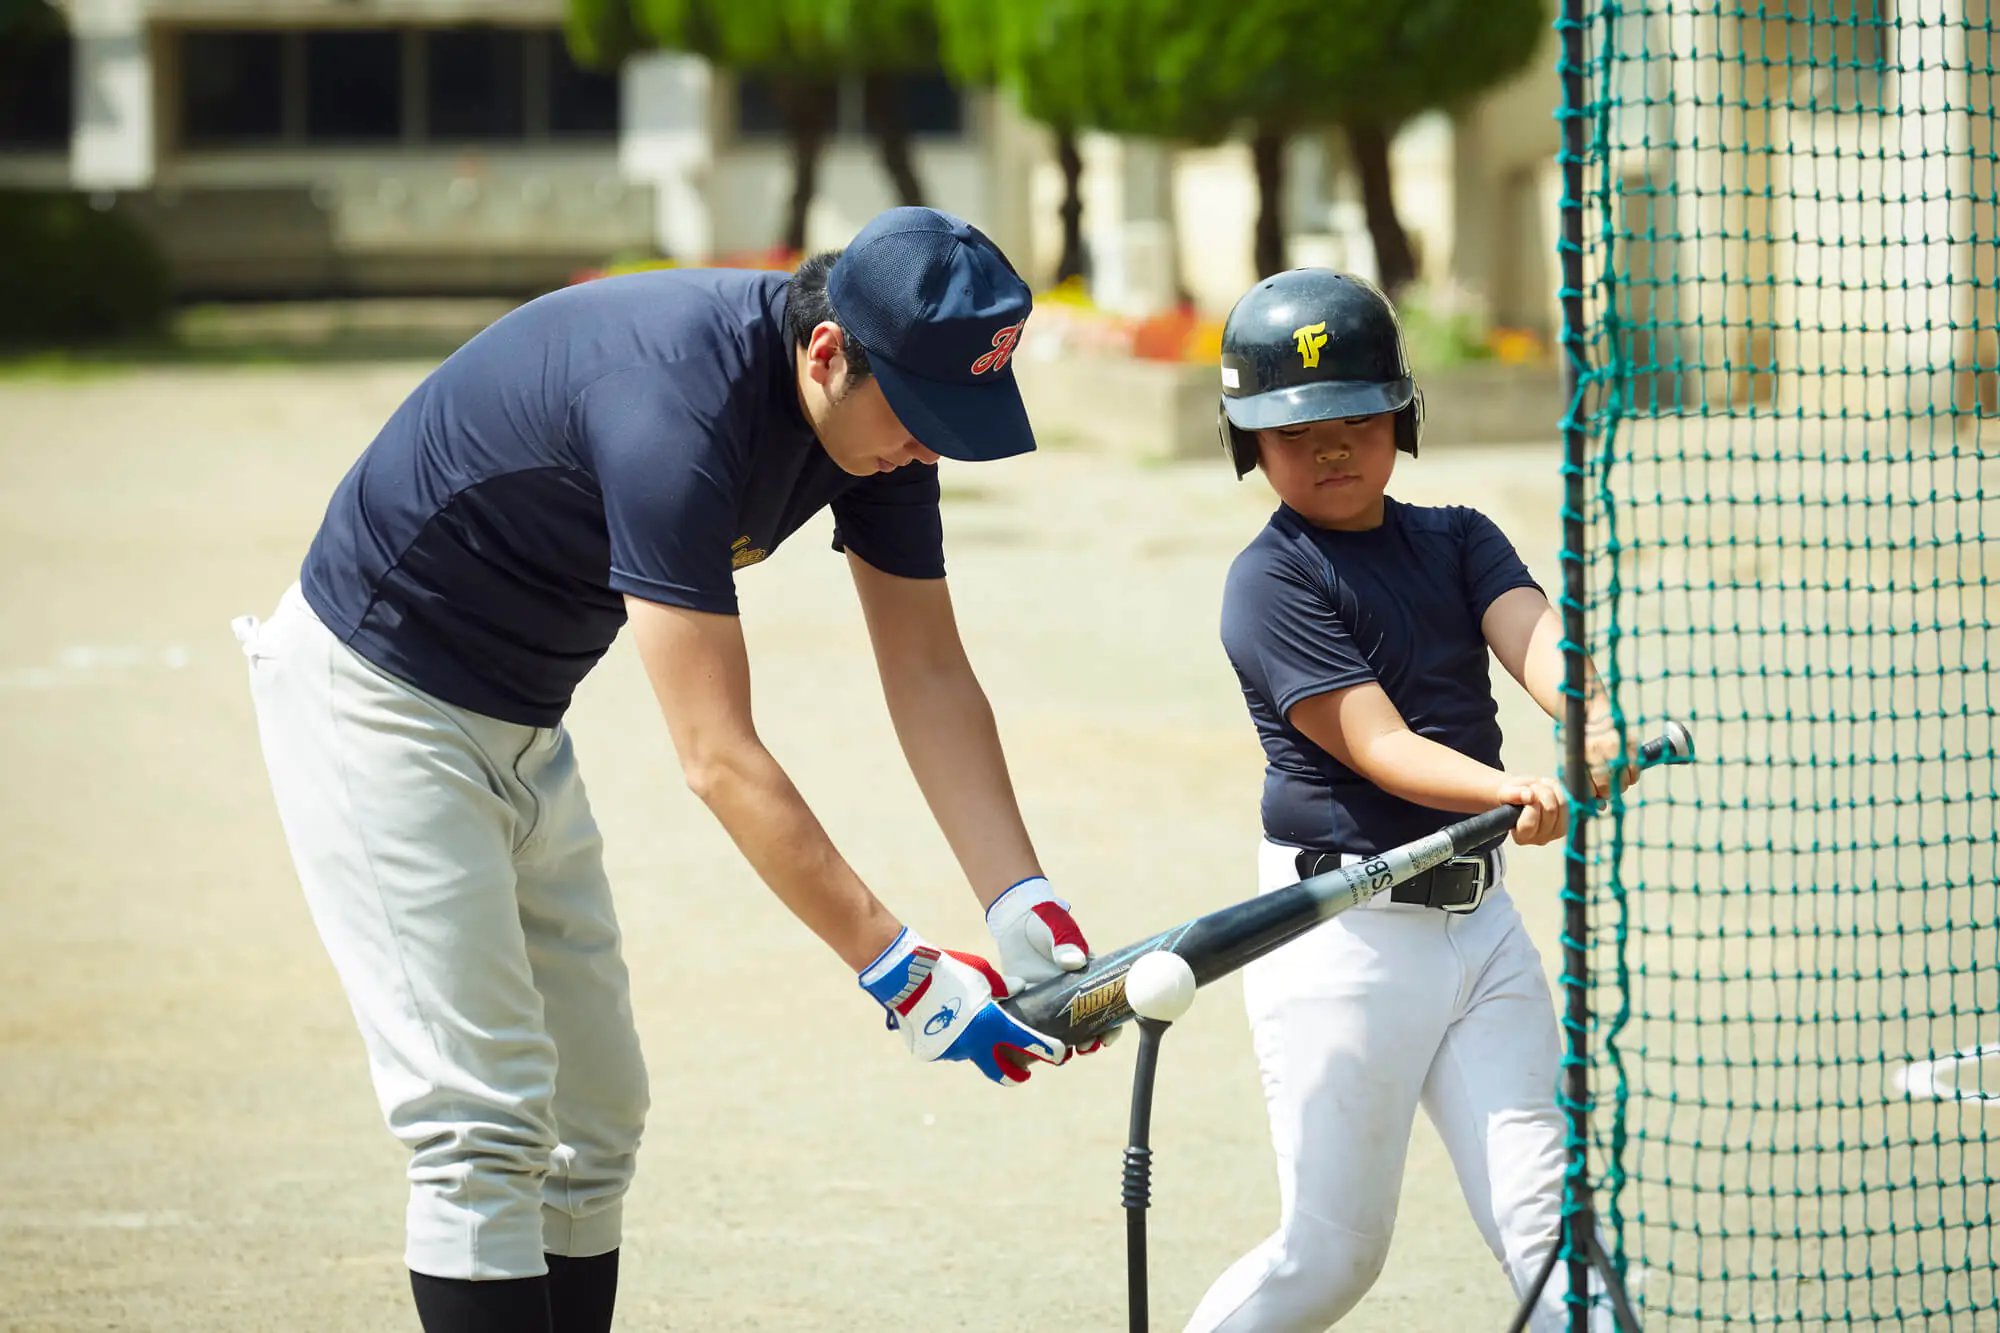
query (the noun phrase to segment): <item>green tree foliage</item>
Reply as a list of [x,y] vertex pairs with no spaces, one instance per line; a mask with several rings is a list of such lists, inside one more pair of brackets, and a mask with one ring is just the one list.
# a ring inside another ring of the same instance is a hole
[[934,0],[784,0],[788,21],[800,42],[819,52],[826,64],[861,76],[864,123],[874,141],[899,203],[909,205],[925,203],[925,194],[912,157],[912,138],[900,99],[900,75],[934,72],[940,68],[939,37]]
[[1261,201],[1256,250],[1258,270],[1265,275],[1284,266],[1281,212],[1284,142],[1297,132],[1339,127],[1350,143],[1384,286],[1394,291],[1415,276],[1415,259],[1394,208],[1388,149],[1398,127],[1427,110],[1449,108],[1505,80],[1526,65],[1551,19],[1547,0],[1282,0],[1243,0],[1226,12],[1191,6],[1162,33],[1155,63],[1161,86],[1188,88],[1207,113],[1233,117],[1250,127]]
[[1283,267],[1282,209],[1284,146],[1297,133],[1341,129],[1351,146],[1385,285],[1395,290],[1415,275],[1414,256],[1394,208],[1387,149],[1401,123],[1425,111],[1453,105],[1505,79],[1526,64],[1550,19],[1547,0],[1238,0],[1224,7],[1173,0],[1011,0],[1004,6],[976,0],[938,0],[947,65],[958,77],[988,79],[1016,89],[1026,112],[1062,132],[1085,128],[1180,141],[1211,142],[1247,128],[1261,196],[1255,251],[1260,274]]
[[1082,273],[1080,132],[1094,130],[1169,138],[1202,138],[1223,132],[1197,118],[1198,102],[1158,86],[1152,66],[1159,18],[1171,15],[1175,7],[1160,0],[935,0],[945,70],[962,85],[993,84],[1012,92],[1025,114],[1052,129],[1065,186],[1060,215],[1063,239],[1057,281]]
[[793,185],[783,243],[794,251],[804,249],[806,220],[816,190],[819,161],[836,122],[842,78],[854,75],[861,80],[864,116],[900,203],[923,203],[924,192],[913,161],[910,136],[898,97],[897,75],[938,68],[937,33],[931,0],[568,0],[568,39],[577,59],[606,68],[636,51],[654,48],[685,51],[764,84],[785,120],[792,161]]
[[1056,275],[1057,282],[1082,274],[1080,181],[1083,167],[1076,134],[1087,125],[1076,93],[1080,92],[1084,47],[1050,40],[1054,12],[1064,0],[1010,0],[1005,4],[986,0],[933,0],[938,27],[940,59],[946,72],[959,87],[1000,86],[1015,95],[1025,113],[1052,128],[1065,185],[1061,208],[1062,248]]
[[615,69],[625,58],[649,45],[640,32],[628,0],[567,0],[565,24],[566,41],[572,56],[581,66],[602,70]]
[[56,346],[153,334],[162,329],[171,306],[172,286],[168,264],[149,234],[120,212],[96,208],[83,194],[49,191],[0,191],[0,293],[0,346]]

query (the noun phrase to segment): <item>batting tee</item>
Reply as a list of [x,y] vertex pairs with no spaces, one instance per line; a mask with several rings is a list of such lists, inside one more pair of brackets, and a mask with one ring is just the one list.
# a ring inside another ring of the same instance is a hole
[[2000,897],[1996,897],[1994,629],[1988,583],[2000,575],[2000,439],[1985,424],[2000,406],[1994,72],[1996,12],[1983,0],[1565,0],[1565,352],[1575,375],[1567,431],[1572,625],[1604,672],[1622,722],[1644,735],[1669,716],[1693,723],[1700,765],[1634,788],[1571,842],[1570,892],[1582,909],[1589,1017],[1570,1028],[1592,1089],[1582,1136],[1599,1231],[1648,1331],[1691,1328],[1999,1329],[1994,1214],[2000,1168]]

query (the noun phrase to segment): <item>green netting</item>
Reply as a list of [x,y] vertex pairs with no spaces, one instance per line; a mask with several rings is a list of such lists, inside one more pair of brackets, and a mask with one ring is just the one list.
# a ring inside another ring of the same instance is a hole
[[1651,777],[1589,829],[1591,1165],[1601,1226],[1648,1330],[1722,1326],[2000,1329],[1994,1209],[2000,1193],[2000,901],[1996,897],[1993,581],[1999,574],[2000,458],[1986,457],[2000,374],[1994,261],[2000,249],[1993,106],[1995,19],[1987,0],[1571,0],[1560,28],[1583,29],[1583,87],[1560,110],[1583,127],[1582,182],[1564,200],[1582,216],[1579,390],[1570,409],[1571,466],[1584,480],[1587,639],[1626,723],[1645,731],[1667,716],[1693,722],[1701,763]]

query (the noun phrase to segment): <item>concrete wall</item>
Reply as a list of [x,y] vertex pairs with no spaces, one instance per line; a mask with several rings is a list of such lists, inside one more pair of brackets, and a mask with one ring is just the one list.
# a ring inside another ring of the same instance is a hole
[[[775,245],[791,184],[783,140],[735,135],[731,81],[695,59],[659,52],[630,61],[622,76],[622,131],[615,151],[494,145],[461,154],[421,147],[187,152],[178,144],[175,30],[188,25],[283,27],[481,22],[548,24],[561,20],[562,0],[69,0],[78,40],[78,126],[67,166],[68,183],[127,196],[122,206],[146,217],[197,290],[432,281],[445,291],[515,283],[531,287],[624,250],[655,250],[693,261]],[[1251,283],[1256,187],[1243,143],[1197,148],[1085,135],[1084,226],[1098,299],[1121,312],[1143,316],[1187,293],[1205,313],[1221,315]],[[1051,136],[1003,98],[971,94],[963,137],[919,140],[915,155],[931,201],[983,226],[1038,286],[1050,279],[1060,251],[1060,179]],[[1302,135],[1289,149],[1285,217],[1292,236],[1290,260],[1374,272],[1373,253],[1339,135]],[[1412,127],[1394,146],[1399,205],[1432,279],[1442,275],[1454,248],[1450,130],[1435,119]],[[828,144],[807,235],[811,248],[839,245],[869,216],[895,202],[871,142],[842,136]],[[17,156],[0,161],[0,182],[63,184],[63,164]]]
[[650,240],[654,209],[652,191],[620,174],[613,149],[494,153],[239,153],[183,158],[163,165],[156,188],[122,202],[160,236],[184,289],[206,294],[336,291],[532,291],[553,286],[621,251],[645,249]]
[[[1704,0],[1672,0],[1624,15],[1613,33],[1611,129],[1614,293],[1639,403],[1734,405],[1818,414],[1924,412],[1956,403],[2000,410],[2000,340],[1992,243],[1996,234],[1988,0],[1903,0],[1886,7],[1888,72],[1877,79],[1872,54],[1856,51],[1875,11],[1863,0],[1801,0],[1786,17],[1718,17]],[[1560,326],[1554,249],[1560,203],[1557,44],[1553,31],[1524,73],[1455,119],[1453,278],[1483,296],[1495,322],[1554,333]],[[1594,198],[1587,216],[1594,265],[1606,257],[1595,235],[1606,223]],[[1593,301],[1601,294],[1595,271],[1585,276]]]
[[[1994,235],[1990,168],[1975,168],[1974,133],[1990,136],[1988,81],[1968,74],[1967,23],[1983,24],[1960,0],[1904,0],[1896,7],[1881,79],[1832,64],[1854,53],[1819,53],[1831,30],[1825,21],[1746,19],[1718,24],[1689,0],[1678,0],[1666,26],[1674,95],[1672,134],[1650,162],[1633,166],[1627,186],[1644,182],[1676,201],[1662,219],[1658,272],[1663,286],[1653,316],[1676,325],[1686,401],[1813,416],[1924,414],[1980,387],[1967,381],[1968,361],[1991,341],[1991,300],[1980,295],[1978,238]],[[1973,179],[1976,170],[1990,172],[1983,193]]]
[[1552,27],[1526,66],[1514,78],[1453,116],[1450,152],[1449,251],[1444,267],[1452,281],[1477,296],[1496,325],[1532,330],[1545,338],[1553,336],[1560,324],[1555,255],[1560,178],[1556,160],[1562,134],[1554,116],[1561,95],[1556,65],[1560,45]]

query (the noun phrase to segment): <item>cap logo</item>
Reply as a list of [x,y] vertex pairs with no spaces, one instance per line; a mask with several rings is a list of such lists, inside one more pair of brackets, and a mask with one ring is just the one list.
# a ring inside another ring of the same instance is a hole
[[1004,369],[1012,354],[1026,318],[999,330],[992,339],[992,349],[978,358],[971,366],[971,374],[978,375]]
[[1318,368],[1320,350],[1329,340],[1326,331],[1326,320],[1300,327],[1293,332],[1303,367],[1309,369]]

